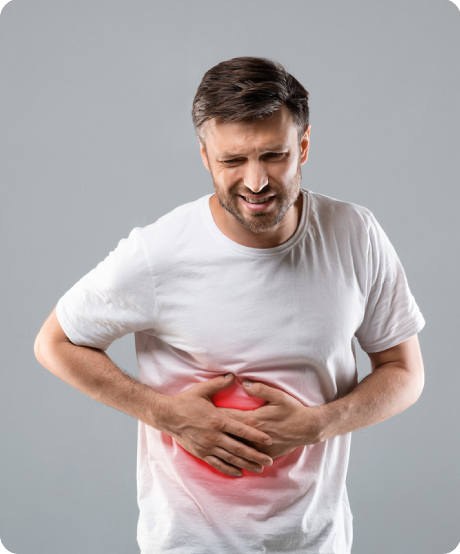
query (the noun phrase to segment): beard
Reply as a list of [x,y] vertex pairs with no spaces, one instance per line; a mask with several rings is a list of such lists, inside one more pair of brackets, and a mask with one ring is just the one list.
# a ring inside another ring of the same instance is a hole
[[261,233],[270,230],[282,220],[292,205],[294,205],[298,198],[300,193],[301,177],[301,164],[299,163],[295,177],[289,185],[286,190],[282,190],[270,182],[263,189],[259,194],[259,198],[275,195],[275,209],[270,208],[266,211],[248,213],[241,205],[240,196],[250,196],[255,194],[250,190],[224,192],[217,185],[211,172],[212,180],[216,195],[220,205],[229,213],[245,228],[255,233]]

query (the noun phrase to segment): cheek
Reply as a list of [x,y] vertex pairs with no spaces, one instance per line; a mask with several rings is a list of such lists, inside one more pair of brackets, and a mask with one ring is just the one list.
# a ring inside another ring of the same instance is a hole
[[276,168],[272,171],[270,173],[273,179],[277,182],[281,184],[291,184],[295,178],[297,174],[297,166],[294,164],[289,164],[288,166],[284,166]]
[[212,175],[213,179],[216,184],[222,191],[226,191],[228,192],[231,188],[233,186],[239,182],[241,177],[236,171],[232,171],[227,168],[221,167],[213,168]]
[[218,167],[215,169],[214,170],[214,174],[217,175],[221,176],[221,178],[223,178],[221,174],[224,173],[225,176],[225,174],[224,169],[226,168]]

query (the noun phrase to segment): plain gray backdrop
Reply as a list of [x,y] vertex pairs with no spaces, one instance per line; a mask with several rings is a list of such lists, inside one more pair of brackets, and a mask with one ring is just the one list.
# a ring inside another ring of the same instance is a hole
[[[460,11],[449,0],[285,0],[192,0],[12,0],[0,16],[1,343],[0,434],[0,538],[7,549],[16,554],[137,554],[136,459],[137,421],[86,396],[51,374],[34,359],[33,344],[36,334],[61,295],[108,254],[133,227],[147,225],[174,208],[213,191],[210,176],[202,165],[190,115],[192,100],[204,72],[220,61],[243,55],[265,56],[281,62],[310,91],[311,146],[302,187],[371,208],[399,254],[412,292],[427,322],[419,336],[426,369],[426,386],[419,401],[402,414],[353,434],[348,486],[354,521],[354,554],[444,554],[453,550],[460,540],[459,339],[459,295]],[[123,369],[137,376],[133,335],[116,342],[108,352]],[[357,348],[360,379],[369,371],[368,357]]]

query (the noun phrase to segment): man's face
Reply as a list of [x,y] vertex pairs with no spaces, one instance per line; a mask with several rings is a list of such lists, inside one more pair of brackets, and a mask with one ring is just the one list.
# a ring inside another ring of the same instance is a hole
[[[298,132],[288,109],[284,107],[271,117],[247,122],[223,123],[211,119],[206,126],[205,144],[201,143],[201,152],[204,164],[211,173],[217,198],[221,206],[229,213],[245,228],[254,233],[261,233],[276,228],[296,201],[300,193],[301,175],[301,165],[307,161],[310,129],[309,126],[299,146]],[[251,203],[256,200],[265,199],[263,203]]]

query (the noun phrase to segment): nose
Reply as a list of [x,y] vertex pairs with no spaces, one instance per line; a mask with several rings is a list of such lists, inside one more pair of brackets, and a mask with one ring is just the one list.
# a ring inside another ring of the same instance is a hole
[[245,171],[243,177],[243,181],[246,187],[250,189],[252,192],[257,193],[261,191],[268,183],[268,175],[265,168],[263,163],[258,162],[255,162],[246,164]]

